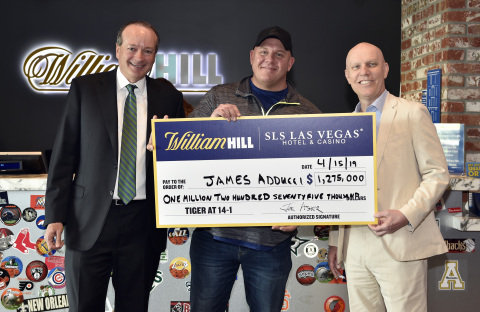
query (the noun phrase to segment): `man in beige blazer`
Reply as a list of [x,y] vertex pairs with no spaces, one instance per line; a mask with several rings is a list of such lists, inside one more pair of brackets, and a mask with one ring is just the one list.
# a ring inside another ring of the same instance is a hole
[[375,112],[377,121],[377,180],[378,212],[373,216],[378,219],[378,225],[358,226],[340,226],[331,230],[329,243],[330,247],[328,256],[330,268],[337,278],[340,274],[341,263],[344,262],[347,276],[347,285],[351,311],[427,312],[427,262],[426,258],[448,252],[434,217],[433,208],[449,184],[449,174],[444,154],[429,112],[423,105],[393,96],[386,90],[384,81],[387,77],[389,68],[380,49],[368,43],[360,43],[350,50],[347,56],[345,74],[347,80],[359,99],[355,112]]

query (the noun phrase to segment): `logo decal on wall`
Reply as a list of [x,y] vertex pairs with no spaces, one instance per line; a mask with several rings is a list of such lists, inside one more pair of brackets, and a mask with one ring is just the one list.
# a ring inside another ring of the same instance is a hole
[[[55,92],[68,92],[73,79],[80,76],[110,71],[118,67],[118,61],[109,54],[102,54],[93,49],[80,51],[76,54],[69,49],[60,45],[49,45],[36,48],[26,55],[23,65],[23,73],[28,83],[33,90],[44,93]],[[223,76],[218,73],[218,56],[215,52],[204,55],[200,53],[193,53],[157,52],[155,59],[155,63],[149,75],[153,78],[167,78],[180,92],[206,92],[213,86],[223,83]]]
[[458,270],[458,260],[446,260],[445,263],[445,270],[441,280],[439,283],[439,290],[465,290],[465,283],[462,279]]
[[179,91],[186,92],[207,92],[212,86],[223,83],[223,76],[217,73],[218,62],[216,53],[208,53],[205,57],[200,53],[195,53],[191,54],[185,53],[167,53],[159,52],[156,56],[156,63],[153,68],[154,72],[154,77],[159,78],[166,78],[176,86]]
[[28,82],[33,89],[40,92],[49,92],[68,91],[72,80],[76,77],[89,74],[109,71],[116,68],[119,65],[111,62],[112,57],[107,54],[100,54],[92,50],[86,50],[82,51],[76,55],[68,49],[57,46],[47,46],[36,49],[26,56],[23,66],[23,72]]
[[346,307],[346,305],[344,301],[341,297],[337,296],[332,296],[328,298],[327,299],[324,304],[324,310],[327,312],[344,312]]
[[447,252],[452,253],[471,253],[475,251],[475,239],[469,238],[465,239],[444,239],[446,245],[449,251]]

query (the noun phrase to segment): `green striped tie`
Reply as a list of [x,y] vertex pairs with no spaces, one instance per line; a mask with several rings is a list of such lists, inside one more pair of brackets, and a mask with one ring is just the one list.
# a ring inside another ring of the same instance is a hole
[[129,93],[125,101],[123,125],[120,158],[119,178],[118,187],[118,194],[121,200],[127,205],[136,195],[136,176],[137,132],[137,113],[136,98],[134,90],[137,86],[130,84],[126,86]]

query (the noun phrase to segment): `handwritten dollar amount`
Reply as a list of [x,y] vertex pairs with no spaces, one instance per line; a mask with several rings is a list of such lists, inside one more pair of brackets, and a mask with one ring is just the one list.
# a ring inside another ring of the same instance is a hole
[[347,172],[349,173],[341,172],[342,173],[336,172],[330,172],[328,173],[316,173],[307,175],[307,183],[310,184],[314,183],[316,185],[323,185],[342,186],[346,186],[365,185],[366,181],[365,176],[365,172]]

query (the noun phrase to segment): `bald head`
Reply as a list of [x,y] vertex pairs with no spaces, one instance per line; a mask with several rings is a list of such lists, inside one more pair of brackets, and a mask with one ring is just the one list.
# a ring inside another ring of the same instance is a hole
[[389,69],[388,65],[385,61],[382,51],[377,46],[364,42],[363,42],[358,44],[349,51],[346,60],[346,64],[345,75],[348,82],[351,86],[353,90],[357,95],[362,106],[362,110],[375,101],[385,90],[385,80],[388,74]]
[[348,67],[349,58],[350,60],[354,57],[355,57],[360,54],[360,55],[371,54],[376,54],[377,58],[385,62],[383,54],[381,50],[376,46],[372,44],[365,42],[363,42],[358,44],[351,49],[347,55],[346,62],[346,63]]

